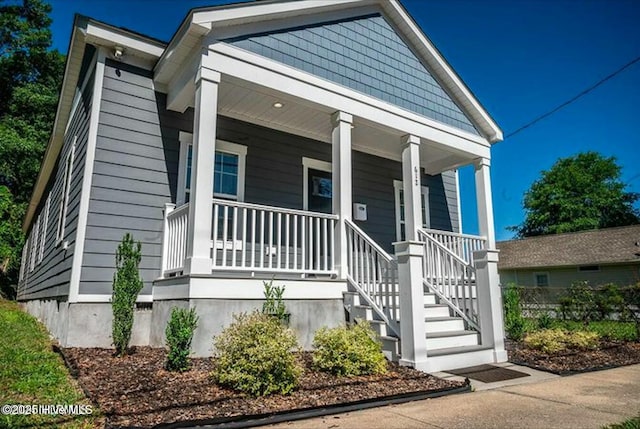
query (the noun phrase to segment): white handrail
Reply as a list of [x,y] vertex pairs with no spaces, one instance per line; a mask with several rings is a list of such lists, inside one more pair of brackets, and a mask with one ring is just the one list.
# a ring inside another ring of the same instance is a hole
[[334,238],[333,234],[339,217],[336,215],[226,200],[213,199],[212,257],[212,270],[233,271],[330,275],[336,274],[333,255]]
[[419,229],[418,236],[425,246],[425,255],[423,259],[423,283],[439,297],[441,303],[445,303],[472,328],[479,331],[479,315],[477,294],[475,283],[475,268],[429,234]]
[[178,273],[184,269],[184,260],[186,256],[187,222],[188,224],[189,203],[177,208],[172,204],[165,204],[163,251],[163,276]]
[[421,229],[420,231],[425,235],[427,235],[441,244],[468,264],[475,265],[473,258],[473,251],[482,250],[486,248],[486,238],[484,237],[447,231],[443,231],[431,229]]
[[399,337],[399,294],[397,262],[365,233],[349,220],[345,220],[347,231],[347,251],[348,281],[358,292],[380,319]]

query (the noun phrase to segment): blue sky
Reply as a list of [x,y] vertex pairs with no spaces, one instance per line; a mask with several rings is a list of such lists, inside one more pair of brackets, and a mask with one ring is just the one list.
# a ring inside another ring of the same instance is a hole
[[[498,123],[506,135],[538,116],[557,106],[640,55],[640,0],[485,0],[401,0],[405,7]],[[497,240],[509,239],[513,234],[505,228],[523,221],[522,196],[542,170],[549,169],[557,159],[588,150],[593,150],[618,159],[628,190],[640,193],[640,62],[552,116],[494,146],[492,154],[492,180]],[[190,8],[230,2],[211,0],[52,0],[54,47],[66,53],[74,13],[77,12],[114,25],[124,27],[164,40],[169,40]],[[477,233],[473,170],[467,166],[461,170],[461,194],[464,232]]]

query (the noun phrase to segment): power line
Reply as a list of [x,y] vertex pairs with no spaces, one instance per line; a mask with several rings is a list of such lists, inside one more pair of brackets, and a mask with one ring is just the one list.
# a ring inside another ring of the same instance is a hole
[[640,61],[640,56],[621,67],[615,71],[579,93],[575,96],[547,112],[539,116],[505,136],[507,138],[512,136],[548,117],[585,95],[631,66]]

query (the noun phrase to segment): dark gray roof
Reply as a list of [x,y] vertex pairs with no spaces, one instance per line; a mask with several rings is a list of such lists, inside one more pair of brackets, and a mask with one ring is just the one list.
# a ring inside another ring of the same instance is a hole
[[503,270],[508,269],[607,264],[628,263],[640,263],[640,225],[629,226],[542,236],[522,239],[498,242],[497,247],[500,251],[498,268]]

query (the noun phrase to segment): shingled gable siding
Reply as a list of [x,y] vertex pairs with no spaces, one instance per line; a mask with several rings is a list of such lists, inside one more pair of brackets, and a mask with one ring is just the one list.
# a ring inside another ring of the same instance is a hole
[[[89,123],[92,100],[94,76],[92,68],[90,78],[82,93],[77,108],[66,133],[56,168],[49,181],[31,225],[32,231],[38,218],[45,211],[47,196],[51,196],[42,263],[36,264],[33,271],[29,273],[28,257],[23,280],[18,287],[18,299],[25,300],[64,297],[68,296],[73,256],[75,248],[80,198],[85,162]],[[64,249],[62,243],[56,243],[56,232],[59,214],[59,206],[62,195],[65,167],[65,162],[73,144],[75,138],[76,142],[64,233],[64,241],[68,241],[68,249]],[[86,55],[90,59],[93,50],[88,49]],[[84,81],[84,75],[80,74],[79,85]],[[44,213],[40,223],[44,225]],[[40,237],[38,237],[38,248],[40,245]],[[88,69],[84,65],[85,74]],[[30,236],[35,235],[30,231]]]
[[388,22],[380,15],[369,15],[336,22],[331,22],[300,28],[293,28],[265,34],[258,34],[226,40],[230,44],[288,65],[438,121],[477,135],[477,131],[472,123]]
[[105,67],[104,80],[85,244],[80,283],[80,294],[111,294],[117,246],[128,231],[142,244],[142,258],[139,269],[145,286],[140,295],[151,295],[152,281],[160,277],[164,203],[175,200],[177,173],[179,131],[192,129],[192,115],[165,111],[166,95],[153,91],[152,72],[108,60]]

